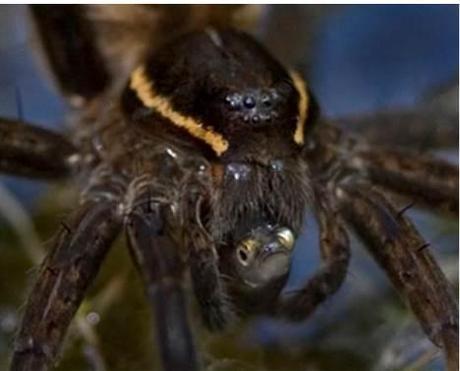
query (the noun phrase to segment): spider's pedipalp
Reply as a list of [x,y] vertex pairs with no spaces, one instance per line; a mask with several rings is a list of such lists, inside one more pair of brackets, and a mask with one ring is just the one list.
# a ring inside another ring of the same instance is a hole
[[183,208],[181,212],[188,230],[186,234],[188,237],[186,242],[188,253],[188,262],[190,266],[190,273],[195,297],[199,306],[201,318],[206,327],[213,331],[223,330],[233,320],[234,315],[231,303],[228,299],[219,268],[219,258],[213,238],[205,228],[201,219],[201,215],[205,212],[203,209],[209,208],[209,203],[205,201],[206,193],[209,192],[209,185],[206,181],[206,173],[198,171],[195,175],[190,177],[188,181],[189,185],[183,189],[182,202]]
[[321,256],[323,263],[319,271],[312,277],[307,282],[303,287],[291,296],[287,298],[281,298],[276,311],[278,314],[291,320],[303,320],[313,313],[315,309],[331,295],[338,290],[346,276],[350,255],[349,244],[348,237],[344,228],[342,220],[328,195],[323,191],[316,187],[315,194],[317,204],[316,210],[320,231],[320,242]]
[[223,330],[234,318],[234,313],[223,284],[219,270],[219,259],[213,242],[206,237],[207,236],[197,229],[189,235],[191,235],[191,250],[189,254],[190,272],[195,296],[200,307],[200,313],[203,321],[207,328],[214,331]]
[[19,176],[50,179],[68,176],[71,172],[73,164],[71,160],[73,155],[76,155],[77,151],[71,143],[61,135],[42,128],[37,127],[18,121],[9,120],[2,118],[0,120],[0,172],[7,173]]
[[183,285],[184,266],[180,254],[180,250],[168,231],[167,223],[169,203],[154,202],[156,193],[148,188],[143,189],[146,193],[138,194],[136,198],[140,200],[147,198],[148,202],[139,202],[134,198],[134,206],[127,217],[126,224],[129,246],[133,257],[143,279],[148,299],[154,311],[159,345],[164,370],[182,370],[191,371],[200,369],[187,315],[185,295]]
[[358,151],[349,158],[348,165],[357,171],[365,173],[372,183],[380,185],[386,189],[407,198],[418,206],[424,206],[434,210],[458,216],[459,194],[459,178],[458,167],[447,162],[427,155],[404,150],[380,148],[367,148]]
[[458,370],[458,308],[449,283],[432,256],[428,248],[420,249],[426,243],[411,223],[381,194],[366,184],[353,183],[340,186],[338,194],[342,211],[359,236],[361,237],[371,253],[386,272],[397,290],[408,303],[426,333],[434,343],[443,348],[446,354],[447,363],[449,371]]
[[68,327],[83,299],[85,292],[94,279],[113,241],[119,232],[120,222],[115,203],[96,203],[88,201],[75,212],[66,224],[68,228],[63,227],[54,238],[54,246],[43,263],[38,277],[29,297],[19,333],[15,342],[11,370],[18,371],[44,371],[50,368],[55,359]]

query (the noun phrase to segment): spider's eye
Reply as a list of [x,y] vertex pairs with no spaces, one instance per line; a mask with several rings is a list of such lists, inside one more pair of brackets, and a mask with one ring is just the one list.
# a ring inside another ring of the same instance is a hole
[[240,263],[245,266],[249,265],[253,258],[257,248],[257,244],[255,240],[253,239],[248,239],[244,241],[238,246],[236,253],[237,257],[237,258]]
[[291,230],[287,228],[282,228],[277,231],[277,237],[280,244],[287,249],[292,249],[294,245],[295,241],[295,238]]

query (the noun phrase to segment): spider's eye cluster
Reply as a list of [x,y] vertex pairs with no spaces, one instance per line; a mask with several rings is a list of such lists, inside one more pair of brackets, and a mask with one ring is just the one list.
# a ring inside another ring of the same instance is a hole
[[235,93],[229,94],[225,97],[225,101],[231,113],[241,119],[244,123],[249,124],[254,127],[259,126],[263,126],[269,124],[272,120],[277,118],[279,114],[277,110],[280,99],[279,95],[275,89],[266,90],[260,90],[256,89],[245,93]]

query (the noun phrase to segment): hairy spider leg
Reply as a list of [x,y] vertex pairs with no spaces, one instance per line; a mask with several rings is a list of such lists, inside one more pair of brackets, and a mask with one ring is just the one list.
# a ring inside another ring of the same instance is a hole
[[342,212],[366,245],[371,253],[388,275],[399,294],[406,300],[426,333],[433,342],[444,349],[449,371],[458,370],[458,308],[449,283],[427,248],[420,248],[427,245],[410,221],[395,208],[384,196],[367,184],[352,183],[340,185],[337,190],[337,194]]
[[32,126],[23,122],[4,119],[0,119],[0,172],[26,177],[43,178],[47,179],[64,177],[70,174],[72,167],[71,157],[76,154],[76,148],[63,136],[45,129]]
[[171,371],[179,370],[190,371],[199,370],[199,365],[186,308],[185,292],[182,286],[183,282],[184,268],[177,244],[171,237],[167,225],[167,209],[171,206],[166,202],[155,202],[155,190],[145,189],[134,198],[134,206],[127,216],[126,226],[130,251],[144,281],[147,296],[154,313],[160,353],[164,370]]
[[459,195],[458,183],[459,179],[458,167],[440,159],[436,159],[429,155],[403,150],[373,147],[359,150],[350,157],[348,164],[351,168],[366,174],[373,184],[379,185],[390,191],[394,192],[407,198],[418,206],[424,206],[435,211],[439,211],[449,214],[458,215]]
[[11,371],[44,371],[53,367],[53,363],[59,351],[60,346],[70,323],[82,301],[88,287],[93,281],[98,271],[100,266],[120,229],[120,219],[117,213],[117,205],[113,202],[96,202],[88,201],[75,211],[54,237],[53,242],[53,247],[43,263],[35,284],[29,296],[19,332],[15,342],[11,367]]
[[318,306],[338,290],[346,277],[350,256],[349,241],[340,216],[336,207],[329,198],[324,190],[321,190],[317,184],[315,190],[315,196],[317,204],[316,209],[316,215],[319,223],[320,237],[320,245],[322,265],[320,269],[308,280],[304,286],[294,294],[286,298],[280,298],[276,310],[276,314],[294,321],[299,321],[304,319],[311,315]]
[[109,75],[99,50],[96,44],[97,39],[93,24],[87,17],[84,6],[78,5],[61,6],[39,5],[31,5],[30,8],[32,17],[50,68],[53,73],[56,82],[64,94],[70,98],[70,102],[78,105],[102,93],[109,83]]
[[403,109],[380,112],[357,116],[341,117],[335,120],[341,128],[357,133],[371,143],[386,146],[399,146],[419,150],[447,148],[457,148],[459,131],[458,126],[458,109],[448,108],[452,95],[458,96],[458,84],[456,80],[449,88],[447,94],[444,89],[430,99],[422,101],[415,106],[408,109]]

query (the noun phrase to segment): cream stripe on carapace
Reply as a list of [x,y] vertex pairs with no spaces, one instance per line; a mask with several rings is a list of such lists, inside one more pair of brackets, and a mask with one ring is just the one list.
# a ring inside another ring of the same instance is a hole
[[308,113],[309,99],[305,82],[301,76],[295,71],[291,71],[290,75],[293,81],[295,87],[299,94],[298,111],[298,118],[296,128],[294,135],[294,141],[301,146],[304,142],[304,128]]
[[201,140],[209,145],[218,156],[222,155],[228,148],[229,145],[222,135],[204,127],[204,125],[199,121],[187,116],[185,116],[175,110],[171,105],[169,99],[155,92],[153,84],[146,75],[143,66],[140,66],[132,73],[130,83],[130,88],[135,91],[138,97],[145,106],[153,109],[176,126],[184,129],[189,132],[192,136]]

